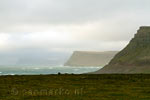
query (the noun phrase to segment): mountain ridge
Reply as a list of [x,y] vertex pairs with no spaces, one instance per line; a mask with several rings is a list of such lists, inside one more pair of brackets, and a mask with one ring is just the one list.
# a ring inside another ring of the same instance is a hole
[[114,56],[118,51],[109,51],[105,52],[91,51],[74,51],[72,55],[68,61],[63,65],[68,66],[103,66],[107,64]]
[[129,44],[112,59],[109,64],[105,66],[101,69],[93,73],[97,74],[114,73],[150,73],[150,26],[142,26],[137,32],[132,39]]

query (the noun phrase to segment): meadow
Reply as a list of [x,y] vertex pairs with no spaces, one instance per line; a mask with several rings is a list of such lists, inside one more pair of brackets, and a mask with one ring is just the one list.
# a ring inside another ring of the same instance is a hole
[[150,100],[150,75],[148,74],[115,74],[87,75],[80,75],[68,74],[60,75],[62,74],[58,75],[40,75],[16,76],[0,76],[0,100]]

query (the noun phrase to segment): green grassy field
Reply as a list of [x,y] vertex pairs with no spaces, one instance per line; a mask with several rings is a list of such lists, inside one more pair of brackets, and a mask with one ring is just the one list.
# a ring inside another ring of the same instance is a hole
[[117,74],[119,75],[47,75],[27,76],[0,76],[0,100],[150,100],[150,75],[142,74],[125,75],[121,75]]

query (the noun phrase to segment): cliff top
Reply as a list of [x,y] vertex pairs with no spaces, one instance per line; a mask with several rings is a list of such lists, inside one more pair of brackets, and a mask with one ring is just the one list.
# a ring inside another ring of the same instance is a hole
[[140,29],[146,28],[144,29],[149,28],[150,28],[150,26],[141,26]]
[[141,26],[137,33],[150,33],[150,26]]
[[95,54],[108,53],[113,53],[114,52],[115,53],[119,51],[105,51],[101,52],[97,51],[74,51],[74,53],[90,53]]

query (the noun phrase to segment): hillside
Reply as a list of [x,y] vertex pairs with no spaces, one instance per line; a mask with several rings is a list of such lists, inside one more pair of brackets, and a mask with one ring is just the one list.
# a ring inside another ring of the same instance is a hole
[[144,27],[140,27],[140,28],[137,32],[134,37],[127,46],[114,57],[110,62],[110,63],[100,70],[94,73],[97,73],[95,74],[108,73],[150,73],[150,27],[146,26],[142,26]]
[[67,66],[103,66],[109,63],[110,60],[114,57],[117,52],[118,51],[114,51],[100,52],[96,52],[80,51],[75,51],[70,58],[64,65]]

